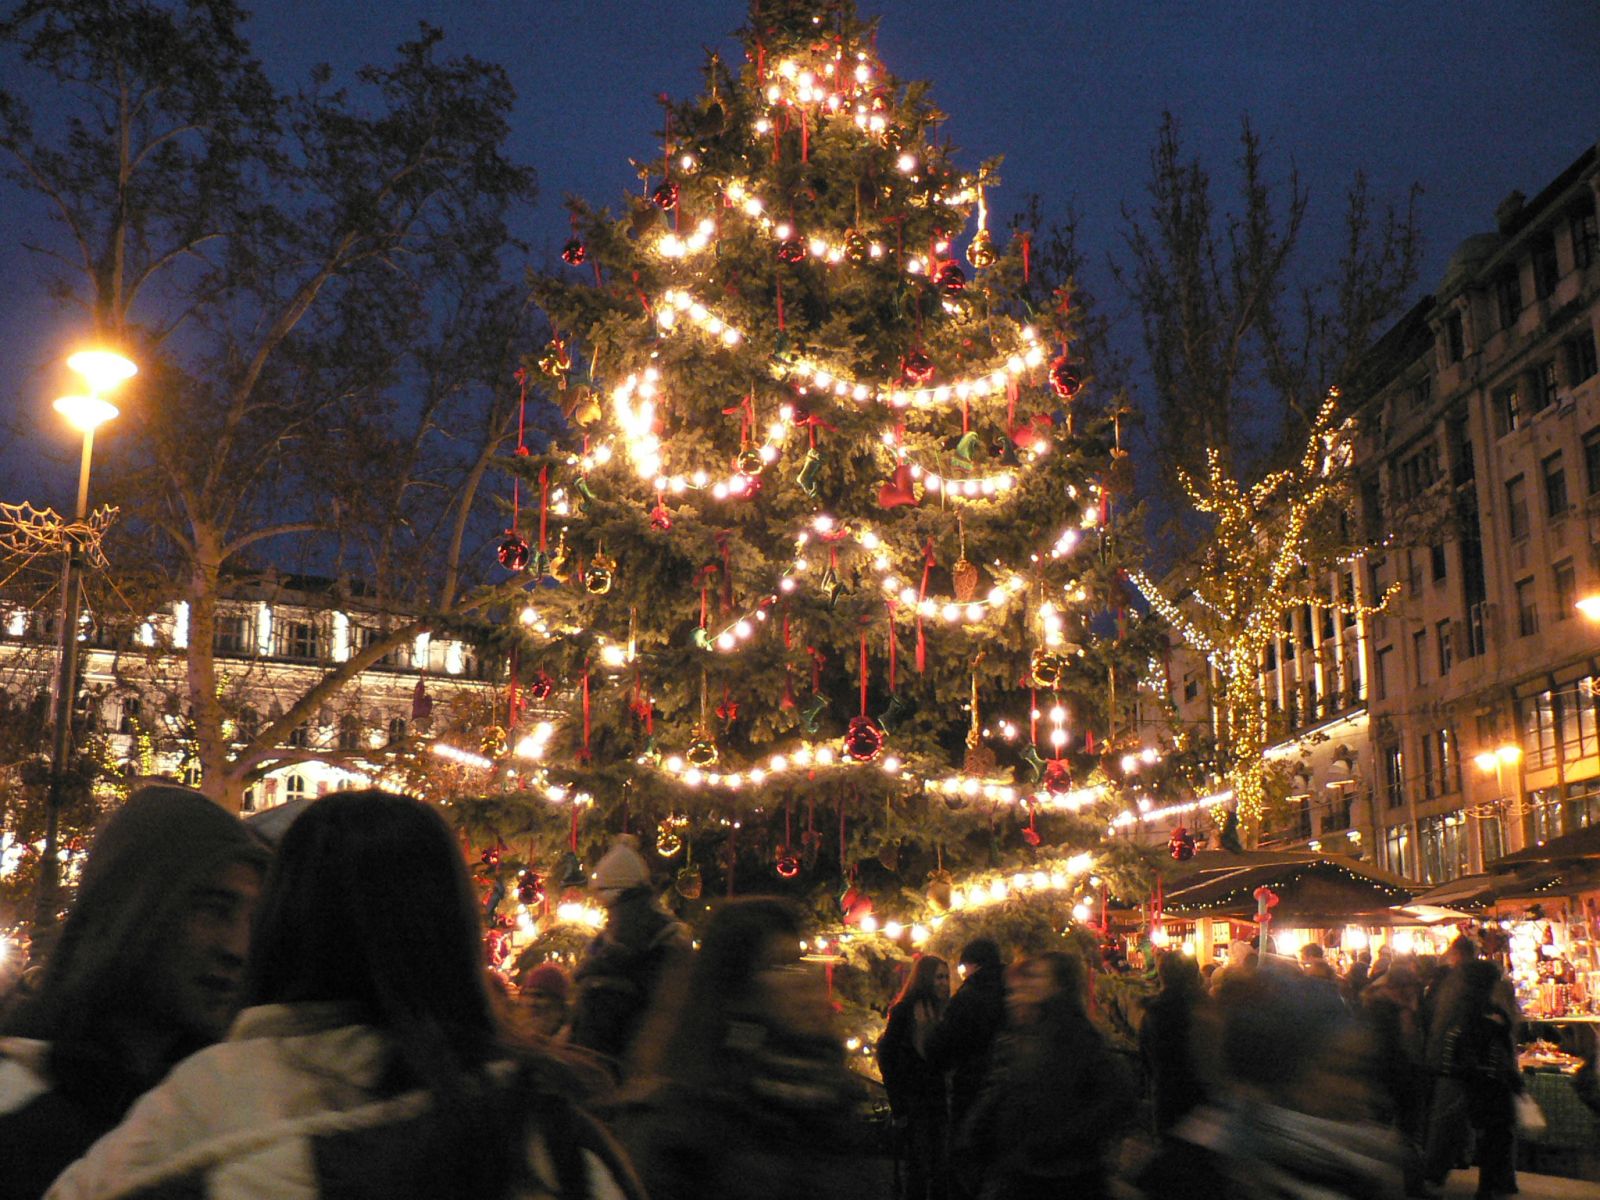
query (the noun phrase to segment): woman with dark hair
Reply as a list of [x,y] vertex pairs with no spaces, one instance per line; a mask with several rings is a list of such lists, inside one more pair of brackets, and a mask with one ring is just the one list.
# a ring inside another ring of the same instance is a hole
[[1457,1082],[1464,1095],[1466,1116],[1475,1135],[1479,1170],[1477,1196],[1484,1199],[1517,1193],[1514,1145],[1515,1097],[1524,1087],[1517,1061],[1513,1025],[1500,998],[1501,971],[1493,961],[1470,959],[1460,965],[1460,987],[1451,1012],[1445,1015],[1441,1068],[1446,1078]]
[[1039,1200],[1070,1196],[1077,1200],[1097,1200],[1109,1196],[1106,1157],[1132,1109],[1133,1089],[1130,1075],[1089,1018],[1084,1006],[1086,975],[1082,960],[1072,953],[1050,952],[1024,961],[1014,968],[1007,1000],[1010,1032],[1003,1038],[994,1072],[964,1131],[987,1168],[981,1194],[993,1200]]
[[311,804],[284,834],[261,900],[247,976],[247,1003],[226,1041],[187,1060],[54,1185],[51,1197],[186,1195],[308,1197],[562,1196],[622,1197],[636,1184],[602,1132],[561,1098],[564,1081],[548,1061],[508,1053],[485,986],[478,909],[458,843],[439,813],[418,800],[376,791],[334,793]]
[[1158,959],[1156,973],[1162,989],[1147,1002],[1139,1033],[1140,1055],[1150,1087],[1155,1133],[1166,1136],[1182,1117],[1207,1098],[1196,1055],[1200,1024],[1211,1007],[1196,960],[1179,951],[1167,951]]
[[950,996],[950,971],[944,959],[924,955],[914,961],[901,990],[889,1010],[886,1026],[877,1046],[878,1063],[897,1128],[900,1156],[905,1165],[903,1196],[908,1200],[937,1200],[947,1194],[945,1164],[949,1114],[945,1074],[928,1063],[926,1056],[927,1039],[941,1016]]
[[616,1115],[617,1129],[656,1200],[799,1200],[816,1196],[878,1198],[872,1173],[862,1169],[860,1125],[854,1111],[861,1092],[844,1063],[843,1047],[833,1027],[833,1012],[818,971],[800,961],[800,918],[790,903],[770,897],[727,901],[712,914],[702,934],[700,951],[665,984],[636,1044],[634,1081],[625,1091]]

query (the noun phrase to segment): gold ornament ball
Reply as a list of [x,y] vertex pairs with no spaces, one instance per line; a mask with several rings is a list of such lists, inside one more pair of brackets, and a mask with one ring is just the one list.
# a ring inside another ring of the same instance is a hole
[[496,725],[487,730],[481,738],[480,747],[482,754],[491,758],[502,758],[508,751],[508,737],[505,729]]
[[583,581],[586,590],[592,595],[604,595],[610,591],[614,581],[615,562],[603,553],[598,553],[591,561],[584,573]]
[[760,474],[764,467],[765,463],[758,449],[747,443],[739,451],[735,461],[736,469],[741,473],[748,476],[755,476]]
[[716,742],[708,737],[701,735],[692,740],[685,753],[685,760],[693,767],[704,769],[715,765],[718,760],[719,752]]
[[974,268],[983,269],[992,265],[996,258],[992,237],[987,229],[980,229],[974,237],[967,250],[967,259]]
[[1060,685],[1064,677],[1067,664],[1063,655],[1041,648],[1033,652],[1030,663],[1030,673],[1035,686],[1046,688],[1054,688]]
[[953,565],[951,573],[955,599],[961,603],[968,603],[975,598],[980,580],[980,574],[978,568],[963,556]]
[[857,230],[851,230],[845,235],[843,250],[845,260],[853,265],[862,265],[870,259],[870,244],[866,236]]

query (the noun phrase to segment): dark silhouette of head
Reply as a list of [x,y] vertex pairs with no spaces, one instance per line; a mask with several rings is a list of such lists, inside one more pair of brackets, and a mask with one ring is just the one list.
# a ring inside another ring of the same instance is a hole
[[969,941],[961,951],[959,962],[973,971],[989,969],[998,971],[1003,968],[1002,958],[997,943],[990,937],[980,937]]
[[893,1002],[895,1007],[907,1003],[928,1003],[937,1006],[947,1002],[950,994],[950,979],[948,966],[944,959],[929,955],[920,955],[913,962],[900,991]]

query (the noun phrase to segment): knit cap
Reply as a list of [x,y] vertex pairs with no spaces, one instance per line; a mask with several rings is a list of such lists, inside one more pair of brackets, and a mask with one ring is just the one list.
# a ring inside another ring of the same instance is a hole
[[649,867],[637,849],[637,840],[629,835],[621,835],[598,863],[590,883],[590,889],[603,897],[637,888],[647,888],[650,883]]

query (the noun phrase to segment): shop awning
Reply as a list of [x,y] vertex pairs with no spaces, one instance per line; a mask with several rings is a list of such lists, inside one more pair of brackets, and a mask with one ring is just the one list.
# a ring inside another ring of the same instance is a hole
[[1256,909],[1255,891],[1265,885],[1278,895],[1279,903],[1271,910],[1274,922],[1316,927],[1328,927],[1345,924],[1388,924],[1394,922],[1394,908],[1411,900],[1414,892],[1404,881],[1386,871],[1334,856],[1305,855],[1218,871],[1205,871],[1188,880],[1169,884],[1163,910],[1174,917],[1225,917],[1253,919]]
[[1503,857],[1489,864],[1487,870],[1491,873],[1515,872],[1522,864],[1576,862],[1586,860],[1600,861],[1600,825],[1592,825],[1571,833],[1549,839],[1540,845],[1532,846]]

